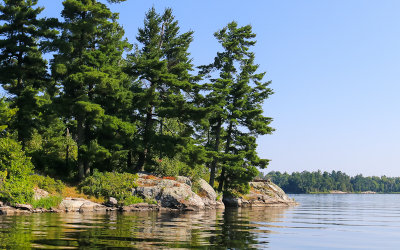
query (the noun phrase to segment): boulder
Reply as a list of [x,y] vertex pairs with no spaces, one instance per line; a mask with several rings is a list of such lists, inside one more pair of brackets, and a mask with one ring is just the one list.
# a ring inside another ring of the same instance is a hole
[[197,210],[204,209],[205,205],[201,197],[194,193],[188,185],[182,184],[181,186],[175,187],[171,187],[163,189],[163,190],[157,198],[163,208],[164,207],[173,208],[185,210]]
[[18,209],[21,210],[32,211],[33,209],[32,205],[28,204],[21,204],[15,203],[17,204],[13,205],[13,207]]
[[108,201],[106,202],[106,206],[113,207],[117,206],[118,202],[117,199],[116,199],[113,197],[109,197]]
[[0,207],[0,215],[13,215],[28,214],[32,212],[28,210],[24,210],[18,209],[14,207],[7,206],[4,206]]
[[196,182],[198,189],[198,190],[197,194],[201,197],[204,203],[206,208],[216,208],[220,209],[225,207],[222,201],[222,197],[221,196],[218,200],[218,196],[214,189],[209,185],[209,183],[202,179],[200,179]]
[[81,198],[65,198],[60,204],[58,208],[59,209],[66,212],[89,212],[106,211],[106,207],[100,204]]
[[168,208],[184,210],[195,210],[204,209],[205,205],[203,199],[199,196],[193,192],[190,185],[192,184],[189,178],[185,177],[177,177],[175,181],[173,178],[163,179],[152,176],[148,176],[141,174],[138,181],[139,186],[133,189],[133,194],[146,199],[152,199],[157,201],[160,206],[164,208]]
[[159,186],[153,186],[151,187],[138,187],[133,191],[133,195],[139,196],[145,199],[155,199],[158,197],[159,197],[163,190],[162,190],[163,188]]
[[223,201],[226,206],[233,207],[265,207],[288,206],[294,206],[298,204],[295,201],[287,196],[283,190],[276,185],[270,181],[259,181],[255,182],[250,182],[250,193],[241,197],[233,197],[228,195],[224,195]]
[[97,203],[89,201],[85,201],[81,206],[80,205],[79,212],[93,212],[106,211],[106,206],[101,205]]
[[133,204],[128,206],[124,206],[120,209],[125,212],[138,211],[145,211],[160,210],[160,206],[159,206],[156,204],[138,203],[137,204]]
[[49,193],[46,191],[42,189],[35,187],[34,190],[34,194],[33,199],[36,200],[40,200],[38,199],[44,198],[49,196]]
[[189,186],[192,186],[192,180],[191,182],[190,178],[183,176],[177,176],[176,179],[176,181],[186,184]]

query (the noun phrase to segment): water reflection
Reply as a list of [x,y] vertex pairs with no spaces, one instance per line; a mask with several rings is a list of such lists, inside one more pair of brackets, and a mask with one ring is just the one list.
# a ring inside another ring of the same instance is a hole
[[115,248],[140,248],[144,249],[157,248],[191,248],[218,249],[235,248],[246,249],[267,248],[269,240],[270,229],[274,227],[274,223],[282,221],[285,209],[270,209],[240,209],[214,210],[182,213],[174,212],[153,212],[94,214],[79,214],[75,213],[61,214],[38,214],[22,216],[0,216],[0,248],[27,248],[69,249],[86,248],[90,249]]

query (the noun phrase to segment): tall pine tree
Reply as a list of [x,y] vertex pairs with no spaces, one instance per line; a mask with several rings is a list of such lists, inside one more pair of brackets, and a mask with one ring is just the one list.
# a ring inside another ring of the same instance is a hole
[[207,105],[212,110],[210,119],[211,147],[215,152],[213,160],[210,166],[210,184],[213,186],[217,169],[221,169],[219,180],[219,190],[226,189],[230,187],[244,190],[247,182],[257,175],[257,167],[263,168],[268,164],[268,160],[260,159],[256,151],[256,140],[257,136],[271,133],[273,130],[269,125],[272,119],[263,115],[262,105],[264,101],[273,92],[268,86],[271,82],[262,82],[265,73],[256,73],[259,66],[254,63],[254,53],[248,50],[255,45],[255,36],[250,25],[239,27],[236,22],[231,22],[224,28],[214,34],[224,50],[218,53],[211,65],[201,67],[204,74],[211,73],[210,80],[211,84],[205,84],[206,88],[209,92],[207,96]]
[[[193,67],[189,55],[188,48],[193,39],[191,31],[180,34],[178,23],[172,14],[171,9],[166,9],[162,15],[158,14],[153,7],[147,12],[144,23],[144,27],[139,29],[137,39],[141,45],[137,47],[135,53],[130,55],[129,60],[131,65],[128,71],[137,81],[140,87],[134,97],[137,113],[137,118],[140,122],[139,137],[136,144],[138,157],[136,167],[137,171],[143,171],[146,163],[151,162],[153,158],[163,155],[172,157],[178,152],[187,150],[192,152],[196,151],[191,140],[193,128],[190,122],[200,117],[200,110],[194,108],[194,91],[196,87],[195,78],[190,73]],[[180,133],[163,133],[171,129],[167,125],[167,119],[172,119],[178,124]]]
[[78,151],[78,165],[79,175],[81,179],[90,174],[92,166],[109,170],[119,166],[111,166],[114,160],[124,149],[124,140],[131,140],[135,130],[134,126],[123,119],[131,99],[129,89],[129,82],[126,75],[121,71],[124,64],[122,53],[131,46],[123,38],[124,30],[117,24],[118,14],[112,13],[106,5],[94,0],[67,0],[63,2],[64,8],[61,14],[65,20],[62,27],[62,35],[57,42],[58,52],[53,61],[52,67],[53,75],[62,86],[61,103],[64,108],[63,112],[69,125],[72,136],[77,141]]
[[0,4],[0,21],[2,21],[0,28],[0,82],[5,90],[11,95],[12,102],[12,106],[18,109],[14,122],[9,126],[16,131],[18,135],[18,140],[21,141],[23,146],[31,137],[33,133],[33,129],[37,126],[39,110],[39,93],[44,91],[49,81],[49,77],[47,71],[47,63],[42,57],[42,51],[39,47],[41,41],[54,37],[55,31],[49,28],[47,19],[38,19],[38,15],[42,12],[43,8],[36,7],[38,0],[3,0],[4,4]]

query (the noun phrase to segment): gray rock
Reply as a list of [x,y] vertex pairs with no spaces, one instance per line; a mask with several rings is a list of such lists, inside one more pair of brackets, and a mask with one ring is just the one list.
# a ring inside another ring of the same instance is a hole
[[58,208],[66,212],[78,212],[83,203],[87,202],[88,201],[82,198],[66,198],[64,199],[63,199]]
[[251,188],[250,193],[242,197],[236,197],[224,196],[223,201],[226,206],[233,207],[264,207],[287,206],[294,206],[298,204],[295,201],[289,198],[282,189],[270,181],[260,181],[258,182],[250,182],[249,184]]
[[18,203],[12,206],[20,210],[32,211],[33,209],[32,205],[26,204],[18,204]]
[[201,179],[199,180],[198,180],[196,184],[198,185],[198,190],[197,194],[201,197],[207,209],[208,208],[224,208],[224,206],[222,200],[218,201],[217,200],[217,194],[215,191],[205,180]]
[[84,212],[95,212],[106,211],[106,206],[101,205],[97,203],[89,201],[85,201],[81,206],[80,205],[79,212],[83,213]]
[[176,181],[186,184],[189,186],[192,186],[192,180],[191,182],[190,178],[183,176],[177,176],[176,179]]
[[48,197],[49,195],[50,194],[46,191],[42,189],[38,188],[34,188],[34,194],[33,198],[34,200],[38,200],[42,198]]
[[156,197],[160,196],[160,194],[162,191],[163,187],[158,186],[154,186],[152,187],[138,187],[134,190],[133,195],[134,195],[147,199],[156,199]]
[[139,186],[133,190],[133,195],[136,195],[146,199],[154,199],[159,203],[161,207],[166,208],[178,209],[185,210],[195,210],[204,209],[205,205],[201,197],[200,197],[191,190],[191,186],[186,183],[191,184],[190,179],[186,177],[178,177],[177,180],[165,179],[158,178],[156,179],[150,179],[145,175],[141,174],[139,180],[138,179]]
[[160,210],[160,206],[156,205],[156,204],[138,203],[137,204],[133,204],[128,206],[124,206],[122,207],[122,211],[126,212],[137,211],[145,211]]
[[112,197],[109,197],[108,201],[107,201],[106,205],[111,207],[116,206],[117,206],[118,202],[116,198]]
[[106,211],[106,206],[81,198],[65,198],[60,204],[58,208],[59,209],[66,212],[91,212]]
[[14,207],[6,206],[2,206],[4,207],[0,207],[0,215],[13,215],[28,214],[32,212],[28,210],[24,210],[18,209]]
[[191,191],[191,188],[185,184],[181,184],[181,186],[166,188],[163,190],[159,197],[157,197],[160,203],[163,207],[173,208],[185,210],[195,210],[204,209],[205,205],[202,199],[198,195]]

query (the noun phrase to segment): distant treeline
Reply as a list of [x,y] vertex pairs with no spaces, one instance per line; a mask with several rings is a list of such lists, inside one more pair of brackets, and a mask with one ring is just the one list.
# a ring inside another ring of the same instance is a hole
[[400,177],[389,177],[383,176],[379,177],[375,176],[371,177],[365,177],[360,174],[352,177],[340,171],[324,172],[319,171],[311,172],[305,171],[301,172],[294,172],[291,174],[286,173],[281,173],[278,171],[273,171],[264,176],[261,172],[260,177],[264,179],[269,179],[283,189],[286,193],[302,193],[325,192],[332,190],[337,190],[347,192],[359,192],[370,191],[386,193],[400,192]]

